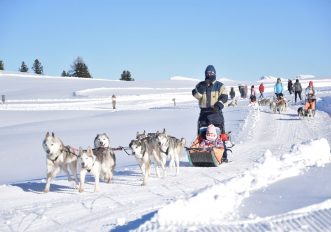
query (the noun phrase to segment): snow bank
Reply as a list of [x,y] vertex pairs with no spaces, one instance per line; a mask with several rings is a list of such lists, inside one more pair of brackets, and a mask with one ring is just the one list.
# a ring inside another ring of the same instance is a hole
[[268,149],[265,153],[264,156],[260,158],[252,169],[247,171],[241,176],[232,179],[201,192],[191,198],[174,202],[159,210],[152,219],[141,226],[138,230],[143,230],[157,227],[162,230],[176,225],[193,225],[220,224],[222,221],[227,222],[232,219],[236,219],[237,215],[236,211],[240,205],[243,199],[249,197],[250,192],[269,185],[277,181],[290,177],[299,175],[313,166],[319,167],[331,162],[330,147],[326,139],[322,139],[312,141],[302,144],[293,146],[290,153],[279,156],[273,155]]

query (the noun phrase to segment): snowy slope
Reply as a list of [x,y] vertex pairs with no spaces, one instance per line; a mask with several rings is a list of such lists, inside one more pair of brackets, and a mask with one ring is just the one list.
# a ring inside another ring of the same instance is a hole
[[[218,168],[202,168],[190,167],[185,152],[182,153],[180,174],[176,177],[174,170],[169,170],[166,178],[157,179],[153,170],[148,186],[141,186],[141,172],[134,158],[122,152],[115,152],[118,161],[112,184],[101,183],[101,192],[93,193],[93,178],[88,176],[86,192],[80,194],[64,176],[59,176],[51,186],[51,193],[42,194],[45,182],[45,155],[40,145],[47,131],[54,131],[65,143],[77,147],[92,146],[95,134],[105,132],[110,135],[112,147],[127,146],[138,130],[152,132],[165,128],[173,136],[186,138],[189,144],[195,135],[197,118],[199,110],[191,92],[196,82],[189,80],[177,80],[146,82],[130,82],[70,79],[50,77],[29,77],[1,74],[0,79],[0,94],[5,93],[8,99],[6,105],[0,105],[0,162],[4,164],[0,171],[0,231],[110,231],[192,231],[328,231],[331,226],[331,185],[329,178],[331,171],[330,159],[331,125],[330,113],[331,91],[331,80],[314,78],[319,90],[318,111],[314,120],[299,120],[295,113],[298,106],[292,105],[285,114],[272,114],[267,107],[257,110],[248,106],[247,99],[241,99],[238,106],[224,109],[227,130],[231,130],[236,144],[230,157],[231,162]],[[118,110],[112,110],[109,97],[114,93],[118,96]],[[176,98],[177,106],[173,105],[172,98]]]

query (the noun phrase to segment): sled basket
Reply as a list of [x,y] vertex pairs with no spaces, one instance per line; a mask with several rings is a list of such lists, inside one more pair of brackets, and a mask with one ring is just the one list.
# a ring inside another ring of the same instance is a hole
[[195,140],[189,148],[186,148],[188,154],[188,158],[190,163],[192,166],[203,167],[218,167],[221,163],[222,158],[224,151],[224,147],[208,147],[204,148],[199,146],[200,145],[201,137],[197,136]]

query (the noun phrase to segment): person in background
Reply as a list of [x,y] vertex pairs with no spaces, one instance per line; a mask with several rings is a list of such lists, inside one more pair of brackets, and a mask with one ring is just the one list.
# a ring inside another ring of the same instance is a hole
[[235,92],[233,87],[232,86],[230,91],[229,95],[230,93],[230,98],[233,99],[234,99],[235,96]]
[[256,100],[256,93],[254,85],[252,85],[251,88],[250,100],[251,102],[255,102]]
[[263,96],[264,90],[264,86],[262,82],[259,86],[259,90],[260,94],[259,98],[262,99],[260,98],[264,98],[264,94]]
[[297,78],[293,86],[293,88],[295,96],[295,105],[297,102],[297,96],[299,96],[301,102],[301,98],[302,88],[301,84]]
[[288,90],[290,94],[291,95],[293,91],[293,84],[291,79],[289,79],[288,82]]
[[116,109],[116,97],[114,93],[112,96],[112,105],[113,109]]
[[278,101],[283,95],[283,86],[280,78],[277,78],[277,81],[274,87],[274,92],[277,98]]
[[305,90],[306,100],[305,106],[305,110],[311,109],[315,110],[316,104],[316,91],[313,85],[313,83],[314,82],[310,81],[308,86]]

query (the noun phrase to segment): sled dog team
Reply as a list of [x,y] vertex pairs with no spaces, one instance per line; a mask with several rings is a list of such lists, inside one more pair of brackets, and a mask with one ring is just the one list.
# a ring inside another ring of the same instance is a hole
[[[94,177],[95,181],[95,186],[94,191],[100,191],[99,182],[100,179],[108,183],[112,180],[114,169],[116,165],[116,157],[110,145],[110,140],[106,133],[98,134],[94,140],[94,148],[89,147],[85,149],[80,148],[76,149],[63,143],[60,138],[53,133],[47,132],[42,144],[43,148],[46,153],[47,171],[47,177],[44,192],[49,192],[51,182],[62,169],[67,175],[69,181],[73,180],[71,176],[73,176],[76,184],[79,188],[79,192],[84,192],[84,187],[85,177],[87,173],[91,173]],[[164,129],[163,132],[150,133],[146,134],[145,131],[141,134],[137,133],[136,139],[131,141],[129,146],[133,154],[138,161],[143,174],[143,185],[147,185],[147,180],[150,174],[150,167],[153,161],[156,169],[157,176],[160,177],[159,168],[161,167],[164,176],[166,176],[165,167],[168,156],[170,160],[169,167],[176,167],[176,175],[179,171],[179,161],[181,150],[185,145],[185,138],[180,139],[167,135]],[[77,164],[80,169],[80,181],[78,181],[77,174]]]

